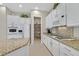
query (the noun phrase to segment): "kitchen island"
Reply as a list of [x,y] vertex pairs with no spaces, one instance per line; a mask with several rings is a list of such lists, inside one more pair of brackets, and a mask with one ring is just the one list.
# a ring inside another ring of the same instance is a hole
[[[29,38],[25,38],[27,39],[10,39],[4,40],[0,40],[0,56],[4,56],[5,54],[5,56],[17,50],[26,46],[29,44]],[[27,49],[27,48],[26,47],[26,49]],[[9,56],[10,56],[11,55],[9,55]],[[16,55],[15,54],[15,56],[16,56]]]

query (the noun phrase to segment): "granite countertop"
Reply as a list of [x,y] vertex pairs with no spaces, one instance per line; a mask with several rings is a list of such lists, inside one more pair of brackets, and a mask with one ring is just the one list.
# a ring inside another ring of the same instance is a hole
[[29,41],[28,37],[27,39],[10,39],[4,40],[0,40],[0,55],[2,56],[14,51],[15,50],[16,50],[24,46],[26,46]]
[[52,36],[54,35],[50,34],[44,33],[46,35],[50,37],[51,38],[53,38],[53,39],[58,41],[64,44],[65,45],[66,45],[74,49],[79,51],[79,40],[78,39],[66,38],[60,39]]
[[62,40],[61,42],[68,46],[69,46],[79,51],[79,40]]

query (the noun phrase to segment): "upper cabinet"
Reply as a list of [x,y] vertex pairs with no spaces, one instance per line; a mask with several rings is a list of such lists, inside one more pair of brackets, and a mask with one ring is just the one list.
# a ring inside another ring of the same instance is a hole
[[46,28],[51,28],[53,25],[52,15],[51,11],[46,18]]
[[70,3],[64,4],[66,3],[62,3],[58,5],[56,9],[57,11],[57,16],[58,14],[57,18],[59,21],[59,26],[65,25],[70,26],[79,26],[79,4],[77,3]]
[[68,3],[70,4],[66,4],[66,8],[67,16],[67,26],[79,26],[79,4],[77,3]]
[[46,28],[49,28],[57,26],[61,26],[66,25],[66,17],[65,8],[65,4],[58,4],[58,6],[54,9],[52,9],[52,10],[48,15],[46,18]]
[[64,3],[60,3],[60,5],[59,3],[55,9],[52,9],[52,10],[48,15],[46,18],[46,22],[47,26],[46,24],[47,28],[49,28],[57,26],[65,26],[63,25],[70,26],[79,26],[79,4],[77,3],[66,3],[68,4]]
[[59,26],[67,25],[66,24],[66,14],[65,10],[66,12],[65,8],[65,4],[63,3],[61,4],[59,4],[57,8],[57,13],[58,17],[57,17],[59,21]]
[[65,8],[65,4],[64,3],[60,4],[59,4],[55,10],[56,11],[52,11],[56,13],[54,15],[55,17],[55,21],[53,22],[54,26],[61,26],[66,25],[66,17]]

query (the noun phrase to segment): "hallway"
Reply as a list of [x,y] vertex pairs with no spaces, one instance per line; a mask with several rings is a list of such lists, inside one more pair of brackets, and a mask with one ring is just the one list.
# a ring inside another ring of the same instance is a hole
[[29,51],[30,56],[51,56],[51,55],[44,45],[45,44],[41,44],[41,40],[37,39],[35,39],[34,44],[33,46],[30,46]]

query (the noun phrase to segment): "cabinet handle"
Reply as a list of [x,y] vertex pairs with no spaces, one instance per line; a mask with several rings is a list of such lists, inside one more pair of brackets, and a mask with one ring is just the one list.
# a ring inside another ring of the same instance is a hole
[[63,18],[64,16],[65,15],[60,16]]

